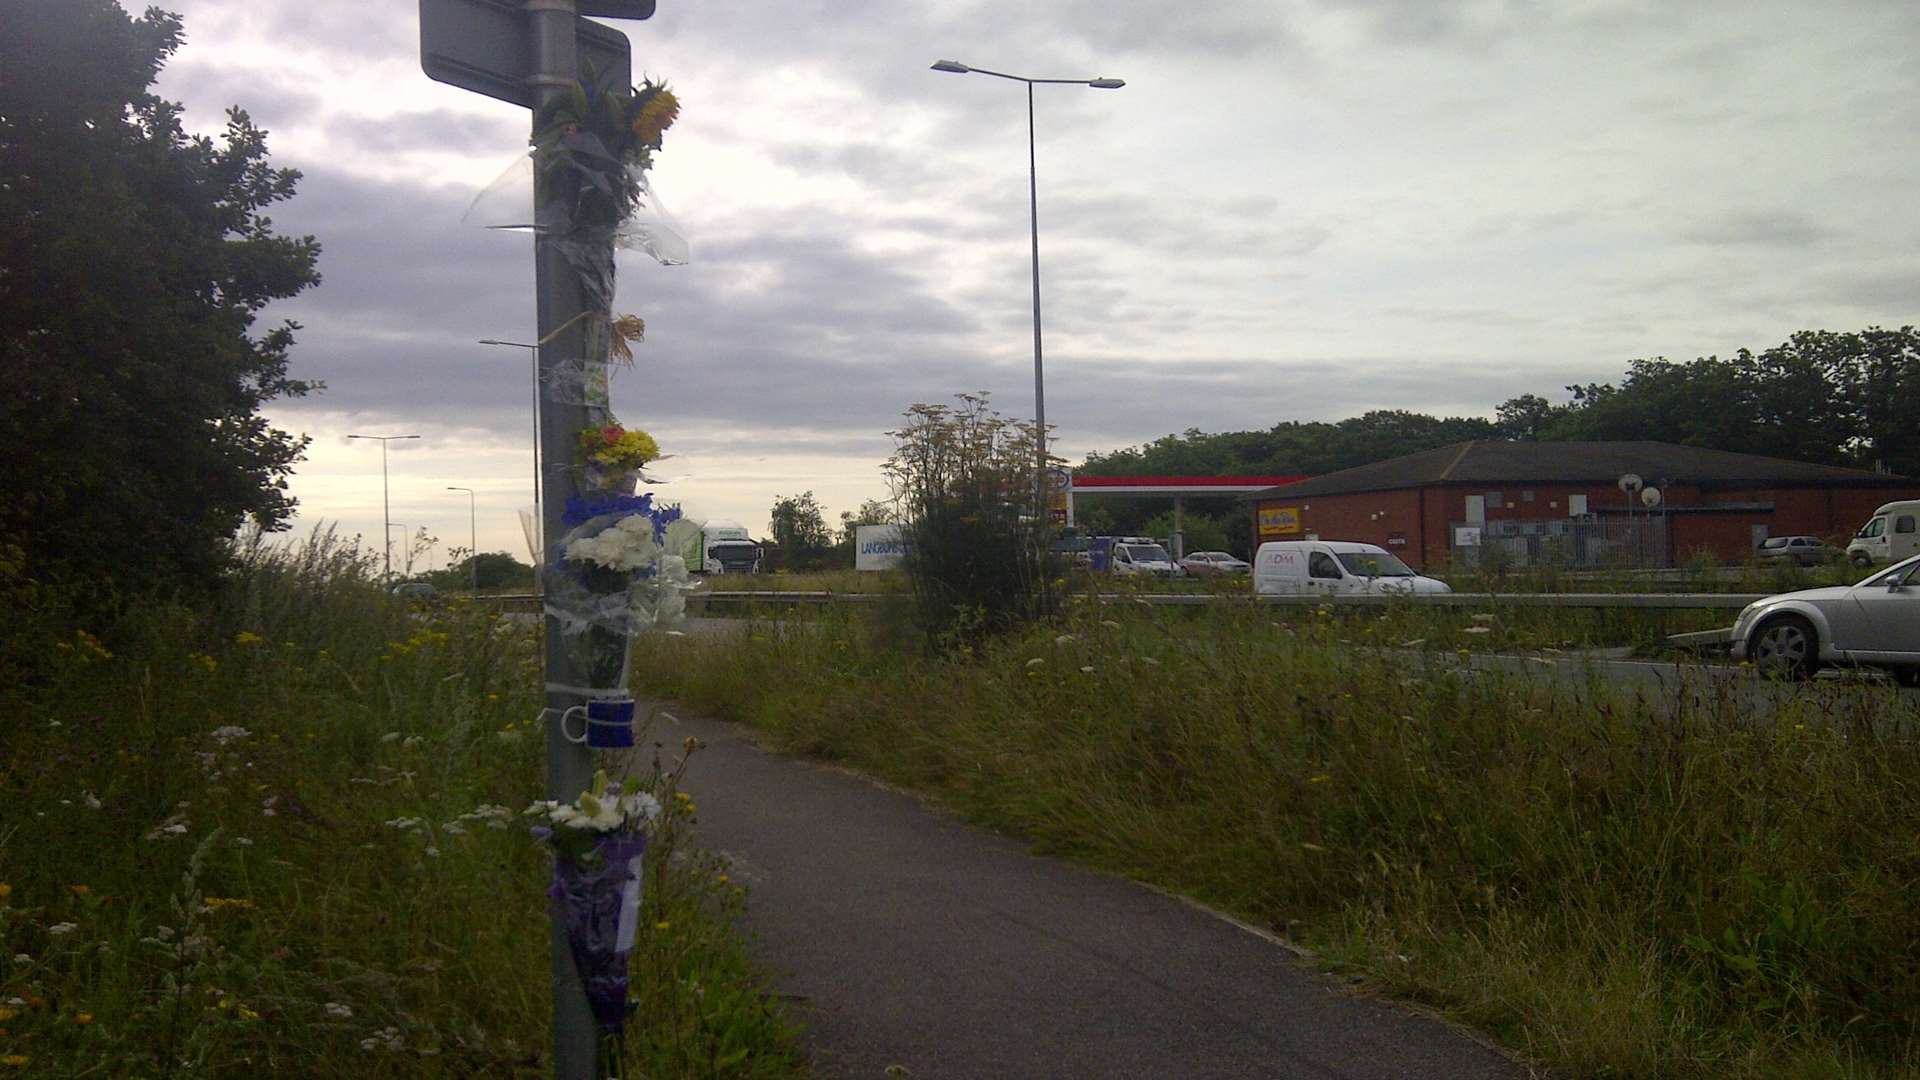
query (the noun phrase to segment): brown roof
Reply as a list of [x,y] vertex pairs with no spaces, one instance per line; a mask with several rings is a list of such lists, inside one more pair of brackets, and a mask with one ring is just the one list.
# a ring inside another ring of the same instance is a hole
[[1433,449],[1322,475],[1259,492],[1248,499],[1354,493],[1443,485],[1613,485],[1623,473],[1637,473],[1647,484],[1684,483],[1705,489],[1779,486],[1852,487],[1906,487],[1910,482],[1896,475],[1653,441],[1586,442],[1523,442],[1476,440]]

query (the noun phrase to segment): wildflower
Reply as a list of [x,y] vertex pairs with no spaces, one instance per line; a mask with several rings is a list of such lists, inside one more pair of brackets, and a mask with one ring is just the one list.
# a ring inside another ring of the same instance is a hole
[[0,881],[0,901],[6,901],[11,895],[13,890],[11,885]]
[[1100,625],[1105,628],[1117,631],[1121,629],[1121,624],[1112,620],[1101,620]]
[[83,884],[74,884],[69,886],[71,892],[77,897],[84,898],[91,894],[90,886]]
[[12,1020],[17,1014],[13,1009],[7,1008],[0,1008],[0,1024]]
[[390,743],[398,741],[402,737],[400,732],[390,732],[381,736],[380,742],[385,743]]
[[354,1015],[352,1008],[345,1004],[334,1002],[329,1002],[324,1004],[324,1009],[328,1016],[339,1019],[351,1019]]
[[1064,646],[1074,643],[1076,639],[1072,635],[1066,634],[1061,634],[1054,639],[1057,646]]
[[21,1068],[28,1064],[30,1060],[27,1056],[19,1054],[10,1054],[0,1057],[0,1064],[14,1068]]
[[1090,665],[1083,666],[1079,669],[1082,673],[1089,674],[1093,673],[1095,669]]
[[248,631],[242,631],[235,636],[235,643],[242,645],[253,645],[261,643],[265,640],[261,635]]
[[670,922],[666,921],[659,921],[654,924],[654,929],[657,931],[665,931],[670,929]]
[[1027,660],[1025,666],[1029,669],[1033,669],[1042,666],[1045,662],[1044,658],[1038,657]]
[[209,897],[203,899],[204,910],[211,912],[216,912],[229,909],[250,910],[256,905],[250,900],[237,898]]
[[83,1026],[92,1024],[94,1019],[93,1013],[88,1012],[83,1012],[75,1015],[73,1021],[75,1024]]
[[51,936],[62,936],[71,932],[77,928],[77,924],[70,922],[60,922],[47,927],[47,933]]
[[1139,658],[1141,662],[1151,666],[1161,666],[1161,662],[1156,658],[1149,656],[1144,656]]
[[260,1019],[260,1013],[242,1004],[237,1007],[237,1015],[243,1021],[254,1021]]
[[248,737],[251,733],[248,729],[235,725],[224,725],[212,731],[211,736],[218,744],[223,746],[236,740]]
[[90,790],[83,792],[83,803],[90,809],[97,810],[102,808],[103,804]]
[[1319,774],[1309,778],[1309,782],[1317,784],[1328,782],[1331,778],[1329,774]]

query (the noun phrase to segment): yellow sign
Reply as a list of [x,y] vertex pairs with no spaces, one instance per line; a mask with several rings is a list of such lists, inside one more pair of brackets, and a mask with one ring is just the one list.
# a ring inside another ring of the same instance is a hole
[[1281,507],[1261,506],[1258,511],[1258,532],[1263,535],[1289,534],[1301,532],[1300,512],[1298,507]]

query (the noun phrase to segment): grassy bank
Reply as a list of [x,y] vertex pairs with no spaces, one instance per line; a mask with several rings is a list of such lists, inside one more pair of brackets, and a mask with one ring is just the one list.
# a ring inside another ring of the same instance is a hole
[[[1279,931],[1314,949],[1327,965],[1477,1026],[1525,1056],[1571,1075],[1649,1077],[1916,1077],[1920,1048],[1920,791],[1914,710],[1881,687],[1845,687],[1756,723],[1737,696],[1704,694],[1660,704],[1613,698],[1599,685],[1576,689],[1456,670],[1443,655],[1390,660],[1351,644],[1355,628],[1287,624],[1254,610],[1174,615],[1117,604],[958,661],[927,660],[897,628],[849,616],[800,627],[765,624],[724,643],[677,640],[643,656],[638,680],[652,689],[754,723],[776,747],[835,758],[930,794],[977,821],[1027,834],[1043,848],[1177,890]],[[1856,714],[1900,719],[1875,726],[1845,721]]]
[[[411,612],[385,598],[355,555],[321,541],[290,557],[257,556],[213,615],[153,609],[110,634],[71,633],[44,640],[32,671],[0,693],[0,1076],[545,1077],[548,1034],[547,856],[519,814],[542,788],[536,638],[464,604]],[[673,769],[685,749],[674,744],[638,766],[669,808],[653,837],[635,970],[630,1069],[657,1076],[799,1076],[789,1029],[773,1011],[730,923],[745,895],[689,838],[697,793],[676,793]]]

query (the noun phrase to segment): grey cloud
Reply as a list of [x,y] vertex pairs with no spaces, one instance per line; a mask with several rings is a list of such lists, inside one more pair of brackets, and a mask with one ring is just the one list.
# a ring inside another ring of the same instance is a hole
[[1766,211],[1753,210],[1728,212],[1680,226],[1675,229],[1675,237],[1685,243],[1721,246],[1744,246],[1786,248],[1802,248],[1816,245],[1833,236],[1833,230],[1805,213],[1788,210]]

